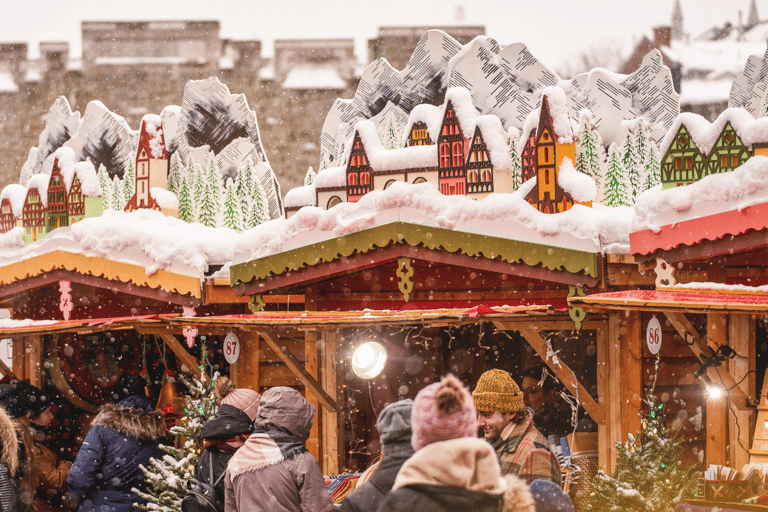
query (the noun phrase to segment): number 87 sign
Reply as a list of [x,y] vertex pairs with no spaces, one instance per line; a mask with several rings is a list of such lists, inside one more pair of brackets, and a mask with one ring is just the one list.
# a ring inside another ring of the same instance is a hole
[[658,353],[661,347],[662,339],[662,334],[660,322],[654,316],[648,323],[646,334],[646,340],[649,351],[654,355]]

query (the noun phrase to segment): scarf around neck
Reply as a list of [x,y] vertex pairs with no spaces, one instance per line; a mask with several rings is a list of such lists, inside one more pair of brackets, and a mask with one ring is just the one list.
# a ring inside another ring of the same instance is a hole
[[258,471],[281,462],[287,459],[291,459],[307,451],[302,439],[297,436],[280,431],[268,430],[258,430],[249,436],[244,445],[237,451],[228,464],[227,470],[232,480],[240,474],[253,471]]

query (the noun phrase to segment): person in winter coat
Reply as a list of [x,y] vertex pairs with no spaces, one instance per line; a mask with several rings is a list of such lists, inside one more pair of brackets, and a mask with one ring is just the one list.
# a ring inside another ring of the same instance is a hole
[[355,488],[341,503],[341,510],[345,512],[362,512],[373,510],[388,492],[392,489],[398,472],[402,466],[414,453],[411,443],[411,415],[413,400],[407,399],[387,405],[379,414],[376,425],[382,445],[382,458],[375,472],[368,482]]
[[[218,512],[224,512],[224,480],[219,478],[226,470],[229,461],[235,453],[245,442],[253,430],[261,396],[255,391],[245,388],[236,388],[228,377],[221,377],[214,383],[214,391],[217,397],[221,402],[213,418],[209,419],[202,428],[201,436],[203,440],[204,451],[196,466],[196,477],[199,481],[213,485],[217,480],[220,482],[215,486],[216,494],[216,508]],[[213,465],[213,481],[209,481],[211,464]]]
[[66,506],[61,504],[61,499],[67,488],[66,481],[72,462],[62,460],[50,449],[43,444],[46,436],[45,429],[50,426],[54,418],[50,401],[44,392],[35,386],[29,385],[27,391],[30,404],[30,421],[32,432],[34,458],[33,475],[35,482],[36,495],[34,505],[35,512],[58,512],[68,510]]
[[141,376],[133,374],[123,374],[112,389],[112,398],[115,403],[104,405],[94,420],[71,468],[67,481],[71,498],[77,505],[77,512],[132,512],[134,503],[145,502],[130,490],[134,488],[145,488],[144,477],[138,465],[148,466],[150,458],[160,458],[163,454],[159,446],[165,435],[165,423],[162,411],[155,411],[153,401],[145,395],[144,387],[146,383]]
[[469,392],[455,376],[448,375],[439,382],[434,383],[419,391],[414,401],[411,415],[412,435],[411,444],[415,451],[414,455],[404,463],[398,473],[392,490],[386,496],[378,508],[378,512],[451,512],[455,511],[496,512],[500,510],[507,485],[501,475],[498,460],[492,447],[485,441],[477,438],[477,415]]
[[32,402],[34,398],[30,392],[31,385],[24,380],[0,383],[0,404],[5,410],[13,425],[16,434],[18,451],[17,456],[18,463],[16,471],[12,476],[14,487],[16,504],[13,510],[17,512],[29,512],[33,510],[38,481],[34,473],[35,461],[34,445],[29,417],[33,412]]
[[528,483],[538,479],[548,479],[560,485],[560,465],[547,440],[534,426],[531,413],[524,405],[523,394],[508,372],[498,369],[492,369],[482,374],[472,394],[475,406],[479,414],[478,422],[484,433],[485,440],[491,444],[496,451],[503,475],[514,474]]
[[18,455],[19,451],[18,441],[14,425],[4,408],[0,407],[0,512],[9,512],[17,510],[17,495],[13,475],[15,475],[19,465]]
[[230,460],[225,477],[225,512],[331,512],[334,508],[317,461],[307,450],[304,444],[309,436],[317,410],[297,391],[288,387],[273,387],[263,393],[254,425],[254,432]]

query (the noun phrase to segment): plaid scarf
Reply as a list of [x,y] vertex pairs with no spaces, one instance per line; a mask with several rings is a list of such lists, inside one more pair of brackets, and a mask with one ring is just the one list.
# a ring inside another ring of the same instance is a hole
[[227,469],[232,479],[242,473],[260,470],[279,463],[286,459],[291,459],[307,451],[302,440],[298,437],[281,431],[265,430],[259,430],[250,435],[243,446],[237,451],[230,461]]

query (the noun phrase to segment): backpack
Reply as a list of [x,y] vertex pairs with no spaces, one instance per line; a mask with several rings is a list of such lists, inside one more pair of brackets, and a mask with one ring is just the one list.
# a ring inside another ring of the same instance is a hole
[[[195,478],[191,478],[187,483],[187,492],[182,500],[181,507],[183,512],[216,512],[224,505],[216,502],[216,493],[215,488],[226,474],[225,470],[213,484],[203,482]],[[209,477],[208,482],[213,481],[213,462],[212,457],[209,460]]]

